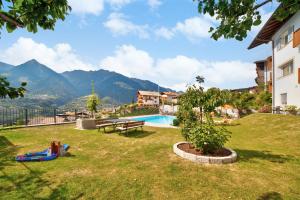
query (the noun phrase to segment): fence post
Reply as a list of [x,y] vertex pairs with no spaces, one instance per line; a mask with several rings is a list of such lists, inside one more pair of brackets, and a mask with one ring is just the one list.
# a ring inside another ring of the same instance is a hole
[[75,122],[77,119],[77,109],[75,109],[75,114],[74,112],[75,116]]
[[54,115],[53,118],[54,116],[54,122],[56,125],[56,109],[54,107],[54,113],[53,111]]
[[25,109],[25,125],[28,126],[28,109]]

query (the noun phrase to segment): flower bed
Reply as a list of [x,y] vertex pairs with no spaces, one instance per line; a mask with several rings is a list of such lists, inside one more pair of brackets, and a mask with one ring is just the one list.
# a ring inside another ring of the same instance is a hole
[[223,148],[214,154],[207,155],[203,155],[200,150],[199,152],[193,148],[189,149],[185,147],[191,143],[186,142],[180,142],[173,145],[173,149],[174,153],[181,157],[192,161],[197,163],[210,164],[223,164],[232,163],[236,161],[237,160],[237,156],[236,152],[231,149],[227,148]]

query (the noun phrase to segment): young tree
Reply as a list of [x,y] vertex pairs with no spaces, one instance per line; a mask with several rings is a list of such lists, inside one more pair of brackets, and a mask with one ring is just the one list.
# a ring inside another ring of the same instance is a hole
[[[66,16],[71,9],[69,5],[67,0],[4,0],[0,0],[0,29],[6,28],[7,32],[11,33],[18,28],[26,28],[27,31],[35,33],[38,31],[38,27],[45,29],[53,30],[57,20],[64,20]],[[22,82],[21,87],[17,88],[10,87],[8,81],[4,78],[0,78],[0,97],[4,98],[7,96],[11,98],[23,97],[25,90],[24,86],[27,84]]]
[[[202,150],[204,154],[212,153],[221,148],[230,137],[230,132],[225,129],[226,128],[216,126],[212,118],[211,113],[215,111],[216,108],[223,105],[228,102],[228,91],[223,91],[217,88],[211,88],[206,91],[204,89],[201,85],[198,87],[194,85],[189,87],[183,95],[180,96],[179,103],[179,109],[177,113],[177,119],[181,122],[183,126],[182,130],[182,134],[185,139],[193,144],[196,149]],[[199,84],[204,83],[204,78],[197,75],[196,79]],[[199,108],[201,118],[197,118],[194,108]],[[202,119],[204,114],[205,120]]]
[[212,17],[216,18],[220,22],[216,28],[212,27],[210,28],[210,32],[212,33],[211,37],[216,40],[222,37],[227,38],[234,38],[238,40],[242,40],[247,37],[247,33],[251,30],[252,26],[259,26],[262,22],[260,10],[262,7],[269,3],[279,3],[280,5],[275,14],[276,19],[282,21],[291,15],[297,12],[300,8],[300,1],[296,0],[264,0],[260,1],[256,0],[234,0],[230,1],[224,0],[217,1],[207,0],[193,0],[198,2],[198,9],[199,13],[204,14],[208,14]]
[[100,100],[98,96],[95,92],[94,87],[94,81],[92,81],[92,92],[90,96],[88,97],[87,102],[87,109],[91,112],[93,117],[94,117],[94,115],[97,111],[97,107],[100,103]]

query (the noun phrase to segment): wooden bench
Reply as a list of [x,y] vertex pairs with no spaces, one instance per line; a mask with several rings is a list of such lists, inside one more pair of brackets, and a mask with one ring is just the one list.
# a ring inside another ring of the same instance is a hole
[[123,124],[122,125],[122,126],[116,128],[117,130],[121,132],[125,131],[127,133],[128,130],[132,130],[133,129],[138,130],[136,129],[141,128],[142,131],[143,129],[144,124],[145,126],[145,122],[143,121],[134,121],[130,122],[127,122]]
[[96,120],[96,127],[98,128],[98,132],[100,132],[100,129],[103,128],[104,132],[106,132],[105,128],[110,126],[114,126],[115,125],[112,121],[111,123],[108,119],[99,119],[101,120]]

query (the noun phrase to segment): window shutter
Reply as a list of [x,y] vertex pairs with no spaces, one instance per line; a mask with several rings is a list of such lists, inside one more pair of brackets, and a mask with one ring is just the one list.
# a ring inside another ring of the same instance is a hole
[[298,47],[296,46],[300,45],[300,29],[298,29],[298,30],[294,32],[293,39],[293,48]]
[[300,68],[298,68],[298,82],[300,85]]

